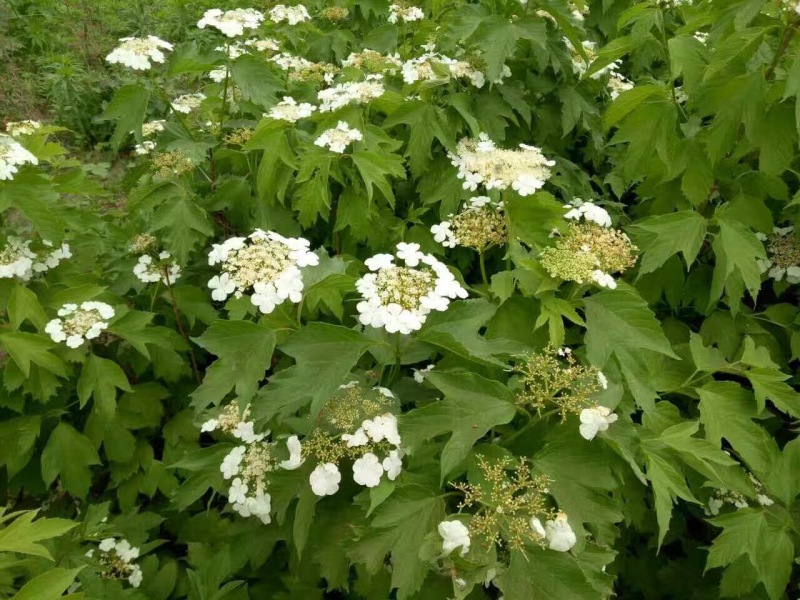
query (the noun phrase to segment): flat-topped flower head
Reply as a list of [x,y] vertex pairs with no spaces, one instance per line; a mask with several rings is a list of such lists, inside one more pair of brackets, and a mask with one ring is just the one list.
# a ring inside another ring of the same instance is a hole
[[292,26],[308,20],[311,18],[305,6],[301,5],[291,6],[280,4],[272,8],[269,12],[270,20],[276,23],[281,23],[285,22]]
[[[365,262],[370,271],[356,282],[356,287],[364,299],[357,305],[360,323],[377,328],[384,328],[387,332],[407,334],[420,329],[431,311],[446,311],[452,299],[468,297],[467,293],[444,264],[437,260],[433,255],[422,253],[418,244],[398,243],[396,257],[388,254],[378,254]],[[405,262],[404,266],[396,264],[395,260]]]
[[245,406],[244,410],[240,412],[238,402],[231,402],[224,407],[217,417],[207,420],[201,427],[201,432],[211,432],[219,430],[224,433],[232,436],[247,444],[249,444],[262,441],[270,432],[260,433],[255,433],[254,429],[255,423],[250,420],[250,405]]
[[336,127],[325,130],[314,142],[315,146],[326,147],[332,152],[340,154],[344,153],[348,145],[355,141],[359,141],[363,139],[363,135],[361,131],[351,128],[345,121],[339,121]]
[[450,214],[447,220],[431,227],[431,232],[434,236],[434,240],[448,248],[459,246],[468,247],[480,251],[492,246],[505,244],[507,240],[507,228],[502,202],[493,202],[489,197],[479,196],[468,201],[457,214]]
[[162,251],[155,258],[151,255],[147,254],[140,256],[137,263],[133,269],[134,275],[141,281],[145,283],[152,283],[160,281],[166,285],[172,285],[181,275],[181,268],[171,257],[170,252]]
[[52,340],[58,343],[64,342],[69,348],[79,348],[85,341],[97,338],[108,326],[108,320],[115,316],[115,310],[106,303],[94,301],[86,301],[79,305],[73,303],[65,304],[58,312],[58,317],[48,322],[44,331],[49,334]]
[[474,191],[480,186],[486,189],[506,189],[510,187],[522,196],[531,195],[541,188],[551,175],[550,167],[555,165],[554,161],[546,159],[539,148],[522,144],[516,149],[500,149],[483,133],[476,139],[465,138],[458,142],[455,153],[448,154],[453,165],[459,168],[458,178],[463,180],[462,188]]
[[361,70],[367,73],[385,73],[394,74],[403,66],[399,54],[389,55],[385,55],[373,50],[365,49],[359,52],[354,52],[341,62],[343,67],[353,67]]
[[85,555],[96,559],[102,567],[102,578],[109,579],[125,580],[134,588],[139,588],[143,579],[141,567],[133,562],[140,556],[140,548],[132,546],[126,539],[117,539],[112,537],[103,539],[98,546],[96,555],[93,550]]
[[284,96],[282,100],[270,109],[269,113],[265,113],[266,116],[272,119],[294,123],[303,118],[310,117],[318,107],[306,102],[299,103],[293,98],[289,96]]
[[301,238],[287,238],[271,231],[257,230],[247,238],[238,237],[229,239],[221,244],[214,244],[209,256],[209,265],[221,264],[222,273],[209,281],[208,285],[212,290],[212,298],[217,301],[225,301],[231,294],[238,298],[248,292],[252,292],[251,301],[263,313],[269,313],[286,300],[297,304],[302,298],[303,285],[302,268],[318,264],[320,258],[309,250],[309,242]]
[[758,264],[762,273],[768,272],[768,276],[776,281],[780,281],[785,278],[788,283],[793,284],[800,283],[800,242],[794,232],[794,227],[789,226],[784,228],[774,227],[771,235],[756,234],[759,239],[766,242],[767,259],[759,259]]
[[317,16],[332,22],[340,22],[345,20],[350,16],[350,11],[346,7],[336,6],[328,6],[320,11]]
[[106,56],[106,61],[112,64],[121,64],[135,70],[149,70],[153,63],[164,63],[166,58],[163,50],[172,51],[173,45],[152,35],[145,38],[127,37],[120,39],[121,44]]
[[9,136],[4,134],[0,134],[0,181],[5,180],[12,180],[15,174],[19,172],[19,167],[26,164],[38,165],[38,159],[18,142]]
[[193,111],[199,108],[202,103],[206,98],[205,94],[198,92],[199,93],[194,93],[182,95],[174,99],[170,104],[172,109],[177,112],[184,114],[188,114]]
[[154,120],[142,124],[142,135],[145,137],[149,137],[155,135],[164,131],[166,122],[165,120]]
[[615,100],[618,96],[624,92],[631,90],[635,87],[635,84],[624,76],[615,72],[610,77],[607,83],[607,89],[612,100]]
[[269,38],[262,39],[253,39],[247,40],[242,44],[247,48],[263,54],[271,55],[276,52],[280,52],[280,44],[275,39]]
[[144,156],[148,155],[155,150],[157,146],[156,142],[148,140],[144,140],[141,144],[136,144],[134,148],[134,154],[138,156]]
[[257,29],[263,21],[264,17],[263,13],[251,8],[238,8],[233,10],[223,11],[220,9],[210,9],[205,12],[202,19],[197,24],[198,28],[203,29],[207,27],[211,27],[215,28],[228,37],[231,38],[243,35],[246,29]]
[[400,22],[404,23],[418,21],[424,19],[424,12],[418,7],[410,5],[396,4],[391,4],[389,9],[390,11],[388,19],[388,22],[394,24]]
[[332,112],[350,104],[365,104],[385,94],[385,88],[380,81],[381,75],[370,75],[366,81],[340,83],[330,88],[318,91],[318,98],[320,102],[320,112]]
[[6,130],[7,134],[14,137],[19,136],[25,136],[32,135],[38,131],[42,126],[41,122],[34,120],[23,120],[21,121],[11,121],[6,124]]
[[18,278],[26,282],[36,273],[42,273],[58,266],[62,260],[72,257],[70,247],[66,242],[56,247],[48,240],[44,240],[34,246],[34,241],[9,236],[4,247],[0,251],[0,278]]
[[333,434],[349,433],[360,427],[362,423],[378,415],[384,415],[394,409],[396,405],[396,399],[392,396],[388,396],[379,390],[365,386],[353,381],[340,387],[331,397],[321,410],[318,419],[322,428]]
[[227,67],[224,66],[219,68],[211,70],[208,74],[209,79],[217,83],[221,83],[225,81],[229,76],[229,71]]

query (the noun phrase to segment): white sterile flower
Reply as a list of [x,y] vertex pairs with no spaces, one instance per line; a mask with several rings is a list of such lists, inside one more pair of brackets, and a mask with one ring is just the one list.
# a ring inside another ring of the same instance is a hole
[[130,585],[134,588],[138,588],[141,584],[143,579],[143,573],[139,565],[132,565],[130,574],[128,577],[128,581]]
[[[526,196],[534,194],[539,189],[544,186],[545,181],[533,175],[527,174],[522,174],[513,181],[511,185],[512,189],[518,192],[522,196]],[[502,180],[493,180],[497,182]]]
[[276,40],[269,38],[263,39],[251,39],[244,42],[244,46],[247,47],[254,48],[256,51],[264,53],[269,52],[278,52],[280,48],[279,44]]
[[238,474],[240,465],[246,451],[246,446],[239,446],[232,449],[225,457],[219,468],[225,479],[230,479]]
[[567,552],[577,543],[577,537],[568,522],[567,515],[560,511],[556,516],[554,520],[548,520],[545,526],[547,539],[549,542],[549,548],[561,552]]
[[149,155],[156,147],[156,142],[146,140],[140,144],[136,144],[134,148],[134,153],[139,156]]
[[603,371],[598,371],[597,374],[597,380],[603,390],[608,388],[608,380],[606,376],[601,372]]
[[248,496],[244,502],[232,503],[232,509],[240,515],[246,518],[252,516],[259,518],[263,524],[269,524],[271,521],[270,513],[271,509],[271,496],[261,490],[257,490],[253,496]]
[[530,521],[530,526],[532,531],[537,538],[545,538],[547,534],[545,529],[540,520],[536,517],[532,517]]
[[344,153],[346,148],[351,142],[363,140],[363,134],[358,129],[352,129],[345,121],[339,121],[336,127],[325,130],[314,142],[315,146],[326,147],[331,151],[339,154]]
[[48,322],[44,331],[49,334],[52,340],[56,342],[65,342],[69,348],[78,348],[86,341],[98,337],[108,326],[107,320],[114,317],[116,311],[109,305],[101,302],[91,301],[86,301],[79,306],[75,304],[65,304],[58,312],[58,317]]
[[286,22],[290,25],[294,25],[308,20],[311,18],[305,6],[301,5],[291,6],[280,4],[272,8],[269,12],[270,20],[276,23]]
[[209,419],[202,424],[201,428],[201,432],[211,432],[216,430],[220,426],[219,420],[215,419]]
[[587,221],[596,223],[602,227],[611,227],[612,221],[608,212],[603,208],[595,204],[591,201],[584,201],[579,198],[575,198],[572,202],[563,206],[569,211],[563,216],[567,219],[570,219],[578,221],[582,218]]
[[0,181],[5,180],[12,180],[18,171],[18,167],[27,164],[38,165],[38,159],[20,144],[8,135],[0,134]]
[[210,279],[208,284],[214,300],[223,301],[231,294],[238,298],[252,289],[251,302],[263,313],[270,313],[280,304],[287,300],[293,303],[301,302],[304,287],[301,268],[319,264],[319,256],[309,250],[309,242],[301,238],[287,238],[271,231],[257,230],[247,238],[232,238],[221,244],[215,244],[209,254],[209,265],[221,263],[223,273]]
[[142,124],[142,134],[144,137],[148,137],[164,131],[166,122],[165,120],[154,120]]
[[442,548],[443,554],[448,555],[454,550],[460,547],[460,552],[461,556],[465,556],[469,550],[471,541],[468,528],[464,524],[459,521],[441,521],[438,526],[438,532],[442,539]]
[[365,104],[374,99],[381,97],[385,92],[385,87],[377,81],[373,80],[350,82],[341,83],[329,88],[318,91],[318,99],[320,102],[319,112],[332,112],[350,104]]
[[774,504],[773,500],[767,496],[763,494],[757,494],[756,498],[760,505],[765,506],[770,506]]
[[132,547],[128,541],[123,539],[116,544],[115,550],[117,554],[124,562],[129,563],[135,560],[139,557],[140,551],[138,547]]
[[594,439],[598,432],[607,431],[610,424],[614,423],[618,419],[618,415],[612,413],[610,409],[604,406],[597,406],[592,408],[582,409],[580,416],[580,420],[581,424],[579,428],[580,434],[583,438],[590,440]]
[[385,253],[374,255],[373,257],[366,259],[365,266],[371,271],[378,271],[382,269],[393,267],[394,255]]
[[208,73],[208,77],[213,81],[217,83],[221,83],[225,81],[225,79],[229,77],[229,72],[227,67],[222,67],[213,70]]
[[285,121],[293,123],[302,118],[310,117],[317,107],[309,103],[297,103],[291,96],[284,96],[281,102],[274,106],[269,113],[265,113],[266,116],[272,119]]
[[41,122],[34,120],[24,120],[20,121],[11,121],[6,124],[6,132],[11,136],[24,136],[33,134],[42,127]]
[[320,497],[334,494],[338,491],[341,480],[341,474],[336,464],[330,463],[324,463],[318,465],[310,475],[309,480],[313,493]]
[[451,221],[444,221],[440,223],[433,225],[430,230],[434,237],[434,241],[441,243],[444,247],[453,248],[457,246],[458,242],[454,232],[451,230]]
[[210,9],[205,12],[202,19],[198,22],[197,26],[202,29],[208,26],[216,28],[225,35],[232,38],[238,36],[243,35],[245,29],[254,29],[258,28],[264,19],[264,15],[260,12],[251,8],[239,8],[223,12],[221,9]]
[[266,437],[266,434],[256,434],[254,431],[254,424],[251,420],[246,422],[239,422],[232,431],[232,435],[238,439],[240,439],[244,442],[249,444],[261,441]]
[[394,24],[400,22],[412,22],[424,19],[424,12],[419,7],[411,6],[407,6],[396,4],[390,4],[388,22]]
[[369,443],[369,438],[363,428],[358,428],[354,434],[344,434],[341,436],[342,440],[346,442],[347,447],[358,447],[366,445]]
[[112,538],[106,538],[101,541],[98,547],[100,551],[105,552],[109,552],[113,550],[116,546],[116,542],[115,538],[111,537]]
[[7,240],[7,244],[0,252],[0,278],[9,278],[18,277],[27,281],[33,274],[32,266],[37,258],[37,254],[30,249],[31,241],[10,236]]
[[390,443],[396,446],[400,446],[401,440],[398,431],[398,424],[397,419],[392,413],[387,413],[382,415],[374,417],[373,419],[364,420],[361,427],[368,437],[374,442],[380,442],[385,439]]
[[247,495],[248,487],[239,477],[235,477],[231,483],[228,494],[228,499],[230,503],[245,503]]
[[[405,257],[406,266],[399,266],[388,260],[387,255],[379,255],[367,261],[368,267],[379,267],[374,271],[366,274],[355,283],[364,300],[357,304],[360,322],[364,325],[385,329],[391,333],[398,332],[404,334],[420,329],[431,311],[446,311],[451,300],[469,296],[445,265],[431,255],[421,253],[417,244],[401,244],[397,245],[400,254]],[[420,268],[410,267],[409,262],[414,265]]]
[[434,364],[430,364],[422,369],[413,369],[413,377],[416,382],[422,384],[424,380],[427,375],[435,366]]
[[604,287],[611,289],[616,289],[617,285],[616,281],[613,276],[600,270],[594,270],[591,275],[593,281],[599,285],[599,286]]
[[152,256],[148,255],[143,255],[139,257],[137,264],[133,267],[133,272],[139,280],[145,283],[152,283],[160,281],[169,286],[181,277],[181,270],[179,265],[173,261],[168,261],[171,257],[170,252],[161,252],[158,256],[158,260],[154,260]]
[[155,63],[165,63],[165,55],[163,50],[171,51],[174,45],[151,35],[145,38],[127,37],[120,39],[121,44],[106,57],[106,61],[112,64],[121,64],[136,70],[147,70],[151,68],[151,61]]
[[286,445],[290,455],[289,459],[280,462],[279,466],[284,469],[289,470],[293,470],[298,468],[304,463],[304,459],[302,457],[302,447],[300,442],[298,436],[294,435],[287,439]]
[[381,477],[384,471],[383,466],[375,454],[368,452],[354,462],[353,467],[353,475],[354,481],[360,485],[371,488],[379,485]]
[[393,481],[402,472],[402,457],[399,450],[392,450],[382,463],[383,468],[387,474],[388,479]]
[[612,100],[615,100],[622,93],[630,90],[636,87],[634,83],[620,74],[613,72],[607,84],[609,94]]
[[199,92],[195,93],[182,95],[172,100],[170,104],[172,109],[177,112],[185,114],[188,114],[199,107],[206,98],[205,94]]

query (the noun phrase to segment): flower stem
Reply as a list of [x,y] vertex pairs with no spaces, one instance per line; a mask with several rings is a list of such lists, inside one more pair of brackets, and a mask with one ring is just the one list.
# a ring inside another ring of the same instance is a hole
[[163,268],[164,277],[177,326],[181,335],[187,343],[189,350],[189,355],[192,368],[196,380],[199,384],[202,380],[192,346],[188,335],[182,323],[182,316],[177,304],[172,284],[169,275],[169,267],[165,264]]
[[480,250],[479,255],[479,262],[482,279],[484,284],[489,288],[490,284],[488,278],[485,265],[485,259],[484,252]]

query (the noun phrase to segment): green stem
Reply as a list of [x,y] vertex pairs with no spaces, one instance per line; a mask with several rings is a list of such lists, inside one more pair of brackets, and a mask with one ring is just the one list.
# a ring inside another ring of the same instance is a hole
[[181,313],[178,307],[169,275],[169,269],[168,265],[164,265],[163,270],[165,281],[177,326],[181,335],[186,342],[189,349],[190,360],[192,368],[196,380],[199,384],[202,380],[191,343],[188,335],[183,325]]

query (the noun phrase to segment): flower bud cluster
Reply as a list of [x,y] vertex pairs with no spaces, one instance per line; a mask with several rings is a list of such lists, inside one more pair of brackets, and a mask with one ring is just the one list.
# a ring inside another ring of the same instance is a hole
[[152,160],[152,167],[154,171],[154,176],[160,179],[164,179],[172,177],[177,177],[190,172],[196,167],[190,157],[181,151],[176,150],[161,153],[154,156]]
[[459,246],[468,247],[480,251],[492,246],[505,244],[507,240],[506,220],[502,202],[495,202],[485,195],[471,198],[458,214],[450,214],[447,220],[431,227],[431,232],[434,236],[434,240],[448,248]]
[[345,20],[350,16],[350,11],[346,7],[336,6],[329,6],[318,12],[318,17],[334,22],[340,22]]
[[217,301],[225,301],[231,294],[238,298],[252,289],[251,301],[262,313],[269,313],[286,300],[297,304],[301,300],[303,288],[302,268],[319,264],[319,257],[309,250],[309,242],[301,238],[286,238],[272,231],[266,232],[259,229],[247,238],[241,237],[230,238],[221,244],[214,244],[208,260],[210,265],[221,264],[222,274],[209,280],[208,285],[212,292],[212,298]]
[[[141,567],[133,562],[139,557],[140,551],[138,547],[134,547],[125,539],[116,539],[112,537],[101,540],[99,545],[97,559],[103,568],[102,577],[108,579],[126,580],[134,588],[138,588],[141,584],[143,577]],[[90,558],[95,558],[94,549],[87,551],[86,556]]]
[[95,301],[85,301],[79,305],[72,303],[64,304],[58,311],[58,317],[48,322],[44,331],[49,334],[52,340],[57,343],[64,342],[71,348],[79,348],[85,341],[97,338],[108,326],[108,320],[115,316],[115,310],[108,304]]
[[[431,311],[446,311],[452,299],[468,297],[467,291],[461,286],[447,267],[432,255],[421,252],[419,244],[398,243],[396,255],[378,254],[364,262],[370,271],[356,282],[356,287],[364,299],[357,305],[360,322],[365,325],[384,329],[388,332],[406,334],[421,328]],[[396,259],[405,262],[405,267],[395,264]]]
[[[485,65],[475,57],[470,60],[458,60],[433,51],[434,45],[426,45],[427,52],[417,57],[407,60],[401,66],[404,83],[411,84],[422,81],[446,80],[450,78],[459,79],[467,79],[474,87],[482,88],[486,81],[484,71]],[[512,73],[504,64],[502,76],[497,83]]]
[[182,95],[171,101],[171,108],[175,111],[183,114],[187,114],[199,108],[202,103],[206,98],[205,94],[198,92],[199,93],[194,93]]
[[154,36],[150,35],[145,38],[127,37],[120,39],[121,44],[106,56],[106,61],[112,64],[121,64],[135,70],[149,70],[153,63],[164,63],[166,58],[163,50],[169,51],[173,50],[173,45]]
[[800,283],[800,242],[794,232],[794,227],[789,226],[781,228],[775,227],[772,234],[767,236],[760,233],[756,234],[759,239],[766,242],[767,258],[758,260],[758,264],[762,273],[768,272],[768,276],[776,281],[781,281],[785,278],[788,283],[793,284]]
[[10,236],[7,240],[6,244],[0,251],[0,278],[11,278],[16,277],[26,282],[36,273],[42,273],[58,266],[62,260],[68,259],[72,256],[69,245],[63,242],[57,249],[50,240],[42,240],[41,246],[36,249],[31,249],[32,241]]
[[8,135],[0,134],[0,181],[5,180],[13,180],[15,174],[18,173],[18,167],[27,164],[38,165],[38,159],[20,144]]
[[361,51],[352,53],[345,59],[341,62],[343,67],[351,67],[359,69],[368,73],[382,73],[395,74],[402,66],[402,62],[399,54],[389,55],[385,55],[373,50],[365,49]]
[[457,145],[455,153],[448,153],[451,163],[458,168],[458,178],[463,180],[462,188],[474,191],[481,185],[487,190],[496,189],[506,190],[509,186],[521,196],[528,196],[540,189],[551,175],[550,167],[555,165],[554,161],[546,159],[539,148],[522,144],[515,150],[500,149],[484,134],[480,134],[477,140],[468,138],[462,139]]
[[33,135],[37,130],[41,129],[42,125],[39,121],[33,120],[24,120],[20,121],[11,121],[6,124],[6,131],[11,137]]

